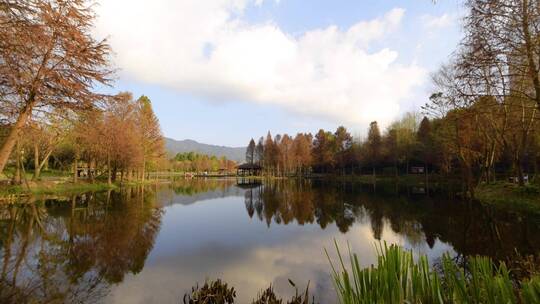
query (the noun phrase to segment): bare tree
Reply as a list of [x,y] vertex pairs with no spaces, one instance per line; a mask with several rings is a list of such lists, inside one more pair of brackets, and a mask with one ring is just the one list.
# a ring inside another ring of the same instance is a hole
[[97,40],[90,34],[95,16],[91,6],[86,0],[43,0],[9,1],[0,1],[0,105],[3,122],[11,126],[10,131],[0,147],[0,172],[2,172],[23,126],[32,116],[44,111],[50,111],[56,108],[86,109],[92,107],[105,96],[93,92],[96,83],[109,84],[112,73],[109,64],[110,46],[103,40]]
[[[457,62],[458,71],[457,75],[469,91],[469,96],[482,95],[490,95],[502,99],[509,95],[521,95],[534,101],[540,107],[540,39],[540,5],[538,1],[522,0],[467,0],[466,5],[469,10],[469,14],[464,20],[465,37],[462,42]],[[515,85],[520,82],[528,85]]]
[[[467,0],[466,5],[470,11],[465,20],[465,37],[457,54],[455,80],[458,84],[459,98],[468,105],[475,104],[475,114],[486,123],[479,123],[480,129],[484,130],[484,138],[493,142],[488,154],[493,155],[495,143],[511,152],[516,175],[518,176],[520,184],[524,184],[524,173],[521,165],[537,120],[537,110],[540,105],[540,28],[540,5],[539,1],[521,0]],[[484,97],[483,107],[477,103]],[[498,133],[492,137],[491,129]],[[491,99],[495,102],[484,102]]]

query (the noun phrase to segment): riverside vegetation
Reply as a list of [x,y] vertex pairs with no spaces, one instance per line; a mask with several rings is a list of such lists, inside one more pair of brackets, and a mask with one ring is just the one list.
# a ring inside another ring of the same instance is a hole
[[[424,254],[415,259],[412,252],[396,245],[378,244],[377,249],[377,264],[365,268],[361,267],[358,256],[349,250],[349,260],[345,261],[336,242],[339,261],[332,262],[327,252],[337,297],[342,304],[401,303],[482,303],[487,304],[510,303],[540,303],[540,278],[538,274],[530,278],[515,279],[505,263],[496,264],[491,259],[479,256],[470,258],[466,267],[459,266],[449,255],[445,254],[442,259],[439,271],[433,270]],[[191,293],[184,296],[184,303],[189,304],[226,304],[235,303],[236,290],[220,280],[215,280],[204,284],[201,288],[195,286]],[[315,303],[315,299],[310,299],[309,287],[299,295],[297,290],[293,299],[284,301],[276,296],[271,286],[259,295],[259,298],[253,300],[252,304],[304,304]],[[291,285],[295,287],[294,283],[290,281]]]

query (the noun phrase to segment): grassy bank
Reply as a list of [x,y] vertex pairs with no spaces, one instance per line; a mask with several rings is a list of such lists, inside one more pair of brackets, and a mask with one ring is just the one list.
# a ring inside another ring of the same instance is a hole
[[117,182],[109,185],[106,180],[97,180],[93,183],[83,180],[81,180],[75,183],[68,179],[58,177],[57,179],[51,180],[44,180],[35,182],[29,181],[27,186],[24,182],[19,185],[0,185],[0,199],[7,197],[33,195],[71,194],[75,193],[104,191],[123,187],[127,187],[147,185],[152,185],[165,182],[162,180],[154,180],[156,179],[141,181]]
[[484,204],[493,205],[500,208],[530,213],[540,214],[540,187],[535,184],[527,185],[523,187],[519,187],[518,185],[504,182],[500,182],[487,185],[485,184],[479,186],[475,191],[475,196],[477,200]]
[[[536,183],[532,183],[522,187],[516,184],[502,181],[490,184],[482,184],[475,189],[475,199],[483,204],[495,206],[504,210],[535,214],[540,215],[540,184]],[[461,189],[458,179],[439,175],[430,175],[428,179],[423,175],[386,176],[358,175],[353,175],[333,176],[328,175],[318,177],[334,181],[343,181],[367,183],[393,184],[398,183],[403,186],[416,186],[429,184],[429,187],[457,191],[458,196]]]
[[36,195],[59,194],[65,194],[87,192],[95,192],[118,188],[119,186],[115,184],[110,185],[102,182],[91,183],[83,182],[74,183],[70,182],[30,182],[28,186],[24,185],[12,185],[0,186],[0,197],[13,196]]
[[439,175],[431,174],[428,176],[421,174],[399,175],[400,176],[390,175],[367,175],[314,175],[315,178],[323,178],[337,180],[342,181],[346,181],[366,183],[398,183],[404,185],[414,185],[423,184],[427,182],[431,184],[435,184],[449,179],[444,178]]
[[72,173],[63,171],[43,171],[38,181],[32,181],[33,171],[27,172],[21,184],[17,185],[9,185],[8,182],[14,173],[7,171],[7,174],[0,175],[0,199],[7,197],[35,195],[69,194],[76,193],[106,191],[104,190],[116,189],[125,186],[132,186],[151,185],[159,183],[163,183],[163,180],[153,178],[142,181],[137,180],[120,182],[120,180],[110,185],[107,182],[106,178],[102,178],[96,179],[93,183],[81,178],[77,183],[72,183]]

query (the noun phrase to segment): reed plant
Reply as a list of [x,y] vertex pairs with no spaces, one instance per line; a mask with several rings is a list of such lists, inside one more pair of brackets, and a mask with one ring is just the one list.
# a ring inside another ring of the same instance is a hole
[[442,269],[436,271],[430,267],[427,256],[421,254],[416,260],[412,252],[396,245],[376,244],[377,264],[362,268],[357,255],[348,248],[349,265],[345,265],[345,260],[336,242],[338,263],[333,263],[326,249],[325,251],[330,262],[334,284],[340,304],[379,303],[531,303],[540,303],[540,277],[527,278],[516,282],[512,280],[510,272],[504,263],[495,263],[487,257],[470,257],[467,268],[459,266],[447,253],[442,258]]
[[[216,280],[208,281],[200,288],[198,284],[192,288],[191,292],[185,294],[183,298],[183,304],[232,304],[236,303],[236,292],[235,288],[230,286],[225,282],[219,279]],[[258,294],[256,299],[251,302],[253,304],[314,304],[315,302],[314,298],[310,299],[309,290],[309,281],[304,292],[300,292],[293,281],[289,279],[291,286],[295,288],[295,295],[289,300],[280,298],[275,292],[272,285]]]

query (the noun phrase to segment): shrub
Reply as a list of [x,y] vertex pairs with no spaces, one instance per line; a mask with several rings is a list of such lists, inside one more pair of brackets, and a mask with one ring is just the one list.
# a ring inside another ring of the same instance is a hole
[[225,283],[218,279],[218,280],[210,282],[207,281],[200,289],[198,285],[192,288],[191,294],[184,295],[184,304],[230,304],[234,303],[234,299],[236,296],[236,292],[233,287],[230,287]]
[[[230,287],[225,283],[218,279],[218,280],[207,282],[200,289],[198,285],[192,288],[191,294],[184,294],[184,304],[230,304],[235,303],[236,293],[234,287]],[[282,299],[277,296],[274,291],[272,285],[258,295],[256,299],[252,301],[252,304],[280,304],[284,303]],[[289,280],[290,283],[296,290],[295,296],[290,300],[285,303],[288,304],[309,304],[309,283],[304,293],[299,294],[298,290],[293,282]]]

